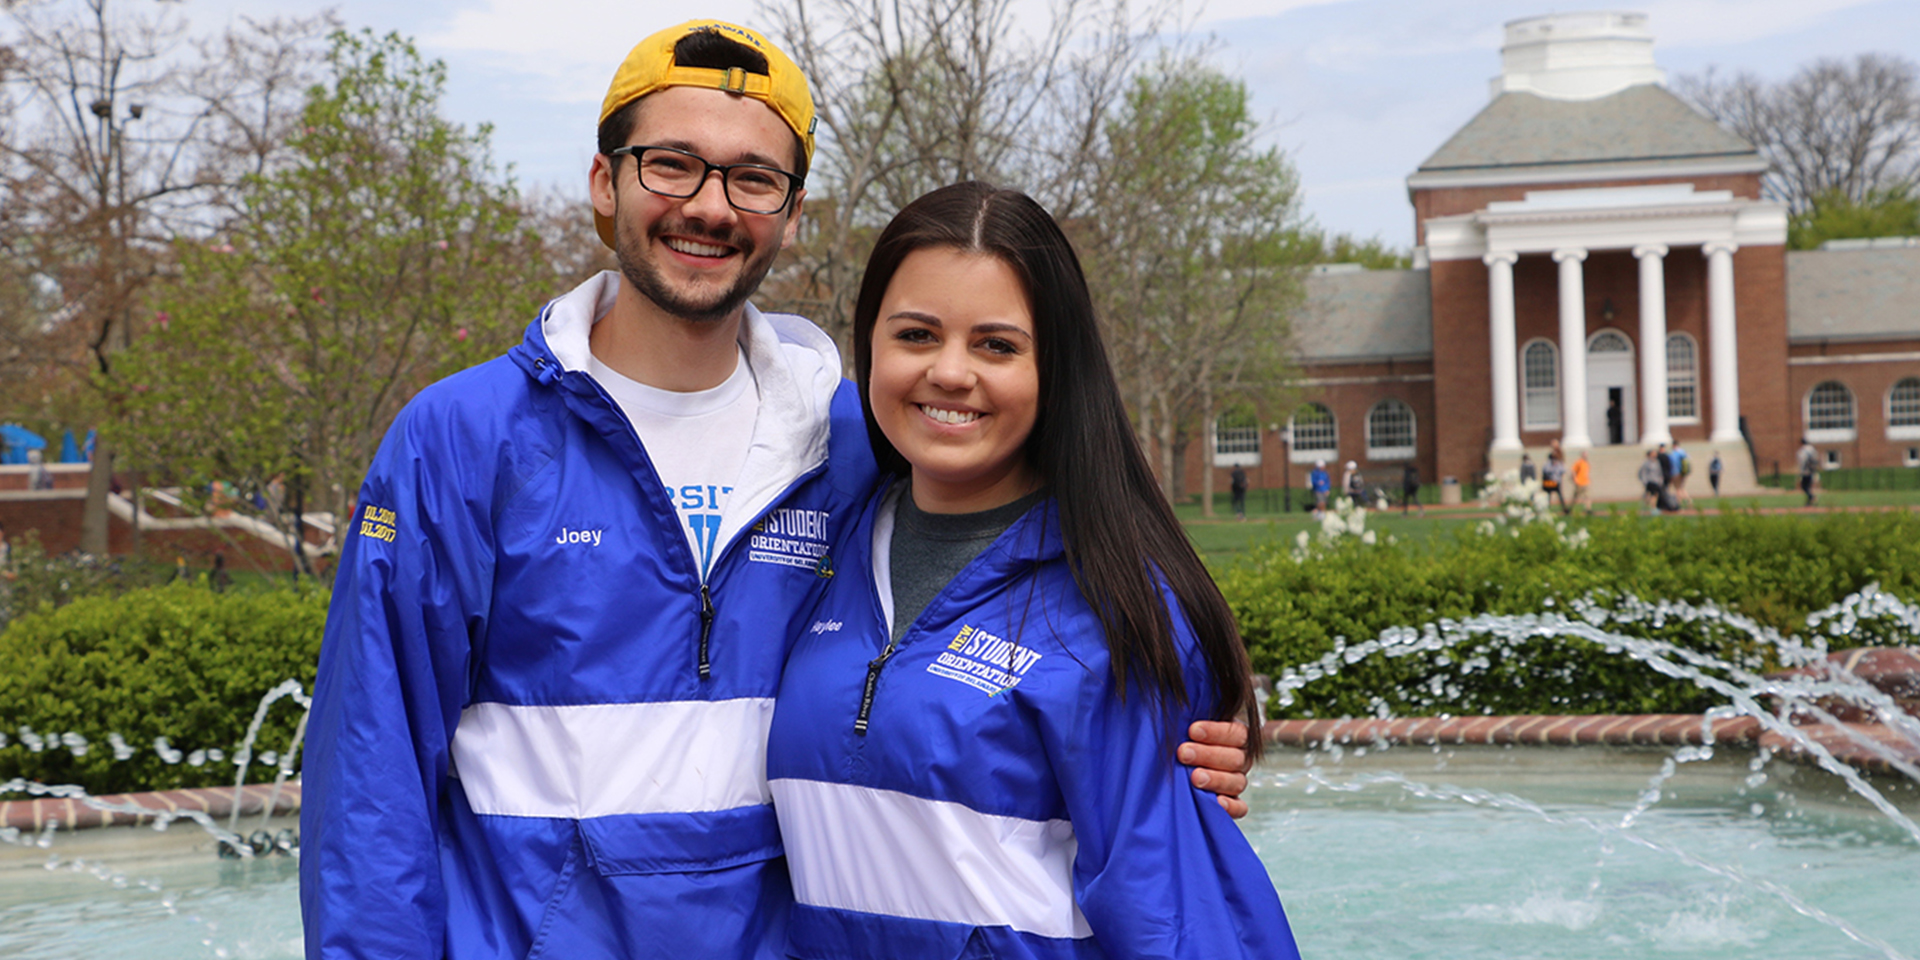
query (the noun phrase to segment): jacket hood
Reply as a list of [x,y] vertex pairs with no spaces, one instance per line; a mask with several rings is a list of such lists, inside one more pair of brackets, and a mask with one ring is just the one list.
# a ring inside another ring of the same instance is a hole
[[[717,542],[726,544],[743,525],[775,500],[796,479],[826,461],[832,398],[841,381],[841,362],[834,340],[812,323],[795,315],[763,313],[750,303],[745,306],[738,339],[760,398],[752,443],[738,483],[728,501]],[[613,308],[622,279],[616,271],[604,271],[565,295],[548,303],[529,327],[523,342],[510,353],[517,364],[539,383],[571,382],[578,389],[598,391],[587,371],[592,327]]]

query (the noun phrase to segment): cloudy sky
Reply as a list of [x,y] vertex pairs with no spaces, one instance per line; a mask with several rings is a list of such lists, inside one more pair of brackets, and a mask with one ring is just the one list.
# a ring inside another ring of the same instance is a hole
[[[1198,29],[1219,38],[1218,65],[1246,78],[1268,138],[1290,152],[1301,172],[1307,213],[1331,229],[1408,245],[1413,233],[1403,178],[1487,102],[1489,80],[1497,74],[1504,21],[1566,10],[1606,8],[1603,4],[1554,5],[1550,0],[1214,0],[1199,10]],[[554,186],[583,194],[595,114],[612,69],[636,40],[691,13],[754,22],[755,0],[709,0],[692,6],[643,0],[342,0],[335,9],[350,26],[401,31],[449,66],[449,113],[462,122],[492,121],[497,158],[512,163],[522,186]],[[1716,67],[1779,79],[1813,57],[1880,51],[1920,60],[1920,4],[1910,0],[1651,0],[1618,8],[1648,13],[1658,62],[1672,75]],[[175,0],[197,28],[216,28],[234,16],[266,17],[312,11],[312,0]]]

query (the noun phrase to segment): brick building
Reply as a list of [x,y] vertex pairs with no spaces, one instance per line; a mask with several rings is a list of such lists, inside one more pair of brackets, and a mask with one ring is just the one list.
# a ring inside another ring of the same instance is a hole
[[[1920,249],[1906,241],[1838,243],[1817,251],[1787,252],[1787,209],[1761,195],[1766,163],[1755,149],[1666,91],[1643,14],[1578,12],[1509,22],[1491,102],[1407,178],[1416,229],[1415,266],[1402,272],[1319,267],[1307,279],[1307,303],[1294,325],[1308,403],[1292,416],[1291,472],[1282,464],[1281,422],[1216,430],[1214,489],[1224,489],[1227,469],[1245,465],[1261,487],[1300,482],[1305,464],[1356,461],[1374,482],[1392,486],[1409,460],[1429,484],[1441,477],[1472,478],[1513,468],[1525,451],[1541,462],[1550,441],[1591,454],[1598,496],[1632,496],[1634,472],[1648,447],[1679,441],[1700,464],[1720,453],[1728,491],[1751,490],[1758,474],[1792,467],[1801,436],[1812,440],[1829,466],[1920,465]],[[1203,486],[1202,445],[1196,443],[1188,473],[1193,492]]]

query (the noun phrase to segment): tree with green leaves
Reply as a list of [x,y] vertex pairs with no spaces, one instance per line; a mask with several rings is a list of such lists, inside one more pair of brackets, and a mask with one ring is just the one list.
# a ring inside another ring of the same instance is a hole
[[151,321],[151,334],[129,351],[110,393],[123,414],[114,434],[143,466],[196,490],[218,480],[242,490],[276,491],[276,519],[292,537],[305,510],[327,510],[342,524],[360,478],[394,416],[419,387],[505,350],[547,290],[548,273],[537,240],[520,219],[515,188],[490,163],[488,127],[468,131],[441,115],[446,70],[397,35],[337,32],[332,37],[325,82],[310,89],[285,162],[245,178],[235,195],[235,217],[209,241],[182,241],[174,247],[181,271]]
[[1788,244],[1791,249],[1802,250],[1815,249],[1828,240],[1888,237],[1920,236],[1920,197],[1912,187],[1902,187],[1871,191],[1864,199],[1856,201],[1838,192],[1832,192],[1816,197],[1808,208],[1794,215],[1789,222]]
[[1323,239],[1304,225],[1299,211],[1297,174],[1282,151],[1260,144],[1245,85],[1194,57],[1170,58],[1139,78],[1107,124],[1089,214],[1073,222],[1109,331],[1109,341],[1142,446],[1157,455],[1161,481],[1170,498],[1180,489],[1179,467],[1188,442],[1204,435],[1221,403],[1272,401],[1289,370],[1290,316],[1302,297],[1301,270],[1321,257]]
[[1361,241],[1349,234],[1341,233],[1324,237],[1321,242],[1323,248],[1316,263],[1334,264],[1345,263],[1358,264],[1368,270],[1385,270],[1408,269],[1413,264],[1409,254],[1398,248],[1391,247],[1377,236]]

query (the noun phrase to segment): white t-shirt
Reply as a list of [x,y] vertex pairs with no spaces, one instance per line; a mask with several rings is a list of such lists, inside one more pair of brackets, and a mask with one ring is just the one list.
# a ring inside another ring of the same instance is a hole
[[589,360],[589,372],[627,416],[641,440],[675,506],[704,581],[718,545],[716,541],[726,500],[732,491],[747,458],[760,399],[748,364],[742,353],[733,372],[720,386],[690,393],[662,390],[624,377],[594,357]]

